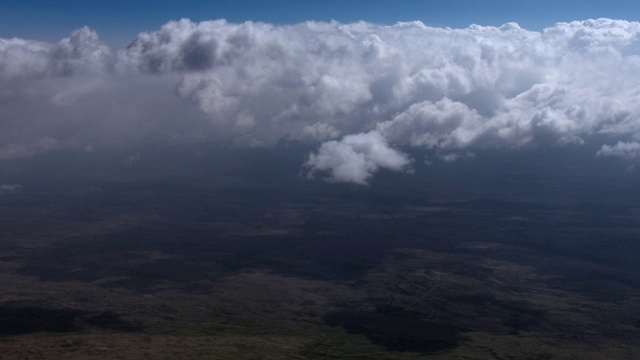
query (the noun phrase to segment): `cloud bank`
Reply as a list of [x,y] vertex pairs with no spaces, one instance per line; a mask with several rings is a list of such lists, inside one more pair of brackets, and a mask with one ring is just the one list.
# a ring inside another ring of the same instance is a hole
[[157,31],[139,34],[126,49],[109,49],[90,28],[81,28],[56,44],[20,39],[0,39],[0,159],[13,159],[62,148],[84,149],[135,144],[142,141],[168,142],[215,141],[232,146],[272,146],[293,141],[319,145],[318,151],[311,154],[305,166],[311,176],[326,171],[329,180],[365,183],[379,168],[406,171],[410,159],[395,148],[406,147],[437,150],[445,161],[453,161],[463,154],[469,159],[476,148],[517,148],[591,143],[602,147],[598,155],[613,155],[630,159],[639,156],[633,145],[640,143],[640,23],[605,19],[560,23],[541,32],[528,31],[511,22],[500,27],[471,26],[464,29],[435,28],[416,22],[382,26],[362,22],[349,24],[310,22],[285,26],[249,22],[236,24],[220,20],[195,23],[185,19],[167,23]]

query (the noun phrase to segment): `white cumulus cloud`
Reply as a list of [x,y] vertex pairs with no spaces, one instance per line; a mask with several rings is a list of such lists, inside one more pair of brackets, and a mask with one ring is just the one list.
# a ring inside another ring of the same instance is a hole
[[[499,27],[470,26],[464,29],[435,28],[416,22],[384,26],[367,23],[310,22],[291,25],[277,25],[249,22],[237,24],[219,20],[196,23],[185,19],[164,24],[159,30],[139,34],[126,49],[112,49],[101,42],[94,31],[83,27],[55,44],[21,39],[0,39],[0,152],[3,158],[29,156],[63,147],[80,149],[129,144],[141,141],[216,141],[235,146],[273,146],[290,141],[338,147],[350,135],[367,134],[374,130],[392,147],[405,146],[435,150],[442,154],[461,153],[487,147],[511,148],[587,144],[602,146],[620,141],[640,142],[640,23],[606,19],[560,23],[541,32],[529,31],[512,22]],[[614,151],[614,147],[603,147],[601,152]]]
[[309,169],[308,176],[312,177],[318,172],[329,172],[328,181],[337,182],[352,182],[358,184],[366,184],[371,176],[381,168],[396,171],[402,171],[407,170],[411,162],[407,155],[390,147],[385,138],[376,131],[353,135],[349,135],[338,141],[334,140],[323,143],[317,152],[310,155],[304,166]]

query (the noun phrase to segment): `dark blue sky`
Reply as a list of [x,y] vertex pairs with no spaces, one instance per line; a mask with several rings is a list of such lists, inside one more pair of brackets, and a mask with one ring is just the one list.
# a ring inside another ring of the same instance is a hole
[[222,1],[186,0],[179,1],[165,0],[116,0],[93,2],[74,0],[1,0],[0,5],[0,37],[20,37],[54,41],[66,36],[71,31],[85,25],[97,30],[102,39],[116,46],[124,46],[141,31],[153,31],[168,21],[185,17],[195,21],[199,21],[223,18],[233,22],[249,20],[282,24],[313,20],[326,21],[334,19],[342,22],[365,21],[384,24],[392,24],[398,21],[419,20],[430,26],[466,27],[473,23],[484,25],[499,25],[511,21],[517,22],[524,28],[538,30],[552,25],[556,22],[605,17],[632,20],[640,20],[640,2],[627,1],[561,0],[516,1],[500,0],[372,0],[368,1],[344,0],[305,1],[299,0],[244,0]]

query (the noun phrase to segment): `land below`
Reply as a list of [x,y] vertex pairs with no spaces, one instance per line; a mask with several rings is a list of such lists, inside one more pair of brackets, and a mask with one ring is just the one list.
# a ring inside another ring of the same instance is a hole
[[135,359],[139,358],[172,359],[630,359],[640,357],[640,190],[637,174],[605,164],[574,166],[573,159],[560,159],[535,168],[526,165],[527,153],[489,168],[481,155],[460,164],[421,165],[414,174],[381,174],[368,186],[330,184],[298,176],[300,160],[288,153],[239,151],[222,156],[210,149],[174,150],[170,153],[145,151],[138,163],[126,162],[127,154],[82,154],[69,161],[65,153],[5,164],[2,182],[20,185],[0,194],[0,359]]

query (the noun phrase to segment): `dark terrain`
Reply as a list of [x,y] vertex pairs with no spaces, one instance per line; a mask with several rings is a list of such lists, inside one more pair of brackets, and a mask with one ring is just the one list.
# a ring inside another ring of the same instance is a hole
[[0,359],[46,358],[246,358],[343,359],[347,358],[556,359],[632,359],[640,356],[640,175],[620,162],[580,156],[584,149],[559,157],[551,150],[524,150],[517,152],[479,152],[475,158],[454,163],[415,164],[415,174],[378,173],[369,186],[329,184],[299,176],[307,149],[253,150],[226,151],[204,145],[166,149],[142,148],[139,161],[127,164],[129,152],[53,153],[19,161],[3,161],[0,183],[22,185],[0,194]]

